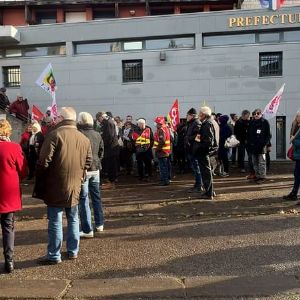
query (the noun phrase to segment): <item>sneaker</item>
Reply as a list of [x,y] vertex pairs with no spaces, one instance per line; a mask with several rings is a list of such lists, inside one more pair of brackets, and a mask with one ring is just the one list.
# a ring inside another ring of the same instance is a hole
[[96,232],[103,232],[104,228],[104,225],[99,225],[101,226],[96,226],[95,229]]
[[254,183],[261,184],[263,183],[267,180],[265,178],[258,178],[254,180],[256,182]]
[[229,177],[229,173],[224,172],[219,175],[222,177]]
[[292,193],[289,193],[289,194],[282,197],[285,201],[286,200],[297,201],[297,195]]
[[257,179],[255,175],[256,174],[250,174],[245,178],[248,180],[256,180]]
[[71,260],[76,260],[78,257],[78,255],[68,254],[68,259]]
[[93,238],[94,237],[94,233],[95,232],[91,231],[88,233],[84,233],[82,230],[80,233],[80,238]]
[[160,182],[159,181],[158,186],[167,186],[171,183],[169,182]]
[[195,186],[191,188],[186,192],[191,193],[199,192],[203,191],[202,188],[203,187]]
[[54,265],[59,264],[63,261],[59,260],[52,260],[50,259],[46,256],[42,257],[38,259],[38,264],[43,265]]

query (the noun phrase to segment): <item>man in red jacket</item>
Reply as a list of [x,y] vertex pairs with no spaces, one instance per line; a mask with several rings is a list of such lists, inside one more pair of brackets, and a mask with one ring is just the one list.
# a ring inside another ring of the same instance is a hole
[[27,121],[28,117],[28,113],[29,107],[27,99],[23,99],[23,97],[19,94],[18,96],[17,94],[17,99],[11,104],[9,108],[9,112],[16,115],[16,117],[24,121]]

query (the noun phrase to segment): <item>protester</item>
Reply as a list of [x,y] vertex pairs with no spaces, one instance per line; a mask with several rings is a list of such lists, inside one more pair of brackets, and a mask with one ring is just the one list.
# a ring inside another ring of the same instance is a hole
[[137,122],[137,127],[132,134],[132,138],[135,144],[135,148],[136,156],[138,171],[139,180],[148,180],[148,176],[152,177],[152,148],[154,141],[153,133],[150,127],[146,126],[146,119],[140,118]]
[[291,137],[290,142],[292,143],[294,159],[295,160],[294,177],[294,182],[292,190],[289,194],[283,197],[283,199],[288,200],[297,200],[297,195],[299,190],[300,184],[300,111],[298,111],[295,119],[297,123],[294,127],[291,133]]
[[174,147],[174,160],[178,168],[177,173],[181,174],[185,173],[186,169],[186,158],[185,143],[185,139],[187,128],[187,127],[186,123],[184,119],[181,119],[179,124],[178,125],[176,130],[177,132],[177,141]]
[[[233,135],[234,131],[234,130],[236,122],[238,119],[238,117],[236,113],[231,113],[230,115],[230,119],[228,123],[229,126]],[[229,149],[231,150],[229,150],[231,154],[230,157],[231,161],[231,165],[234,166],[235,166],[237,153],[237,148],[235,147],[231,148]]]
[[9,112],[12,114],[15,114],[15,116],[23,121],[27,121],[29,116],[28,109],[29,111],[29,107],[27,99],[23,99],[23,97],[19,94],[18,93],[17,98],[14,102],[10,104],[9,108]]
[[4,110],[8,110],[9,106],[10,106],[10,102],[7,95],[6,94],[6,89],[7,88],[4,87],[0,88],[0,109]]
[[78,255],[80,238],[79,233],[78,205],[81,187],[87,169],[89,169],[92,163],[92,154],[90,140],[77,130],[76,123],[76,111],[71,107],[63,107],[60,111],[56,126],[51,132],[46,135],[40,154],[36,172],[36,178],[33,196],[39,198],[43,199],[47,206],[48,224],[48,242],[47,255],[39,260],[39,264],[57,264],[61,263],[61,250],[63,239],[63,230],[62,221],[63,211],[65,210],[68,224],[67,229],[67,253],[69,259],[76,259]]
[[195,139],[197,135],[199,132],[201,125],[201,123],[198,118],[197,113],[195,108],[191,108],[187,113],[186,118],[187,119],[186,132],[184,140],[184,147],[187,158],[191,166],[194,176],[195,181],[194,182],[194,186],[187,192],[200,192],[202,187],[202,182],[200,170],[197,158],[195,154],[193,152],[193,148],[195,143]]
[[259,184],[264,182],[266,178],[266,156],[267,146],[271,138],[270,126],[268,121],[262,117],[262,113],[260,109],[254,109],[254,119],[250,123],[248,133],[248,141],[249,149],[251,154],[253,166],[255,172],[255,176],[254,181]]
[[[209,155],[212,172],[212,175],[220,175],[221,173],[221,163],[218,157],[218,153],[217,152],[214,154]],[[211,121],[214,128],[214,132],[215,136],[216,145],[219,146],[220,134],[220,127],[217,121],[215,121],[220,119],[218,118],[217,120],[216,115],[216,114],[212,112],[212,114],[210,118],[210,122]],[[220,115],[221,117],[221,114]]]
[[114,189],[117,178],[118,173],[119,159],[119,148],[118,137],[116,131],[116,126],[113,119],[106,114],[108,113],[102,112],[98,115],[98,119],[101,125],[102,138],[104,143],[104,156],[103,160],[104,166],[104,172],[107,172],[109,182],[106,184],[102,184],[102,189]]
[[170,184],[170,176],[169,159],[168,161],[171,151],[171,142],[170,133],[169,129],[166,124],[163,116],[162,116],[155,118],[155,121],[157,129],[154,135],[154,143],[153,147],[156,157],[157,158],[159,163],[160,179],[159,185],[162,186],[166,186]]
[[29,140],[32,133],[32,125],[31,123],[27,125],[24,132],[21,134],[21,138],[20,143],[19,143],[26,158],[26,159],[28,163],[29,151]]
[[201,194],[201,198],[212,200],[215,194],[213,188],[213,182],[212,173],[209,156],[216,153],[218,148],[217,143],[215,137],[214,127],[211,121],[211,113],[212,113],[210,108],[206,106],[200,108],[199,119],[202,123],[199,133],[196,138],[197,143],[196,152],[198,160],[204,188],[205,191]]
[[41,127],[39,123],[37,122],[33,122],[31,126],[32,130],[32,132],[30,137],[28,141],[28,165],[29,171],[28,178],[26,179],[31,180],[35,175],[35,173],[36,165],[42,145],[44,140],[44,136],[42,132],[41,131]]
[[20,179],[25,177],[26,173],[26,161],[24,155],[23,157],[21,146],[10,141],[12,130],[10,123],[6,120],[0,120],[0,176],[1,180],[0,185],[0,214],[2,233],[3,247],[3,251],[5,262],[5,271],[10,274],[14,269],[14,242],[15,238],[14,233],[14,212],[21,210],[22,206],[21,200],[20,183]]
[[234,133],[237,139],[240,143],[238,146],[238,166],[240,170],[241,174],[246,172],[245,167],[245,153],[247,150],[248,157],[248,161],[250,172],[252,168],[253,169],[252,163],[249,163],[253,161],[251,159],[249,160],[250,155],[249,154],[247,146],[247,138],[248,130],[250,122],[250,111],[246,110],[243,110],[240,118],[236,121],[234,129]]
[[122,136],[123,146],[121,150],[121,165],[125,168],[127,176],[128,175],[132,174],[133,164],[134,142],[132,139],[133,130],[132,127],[132,123],[128,121],[126,121],[122,130]]
[[104,144],[101,135],[93,129],[93,118],[88,112],[80,112],[78,118],[78,128],[90,141],[92,150],[93,160],[91,166],[87,171],[86,177],[81,187],[79,209],[81,224],[81,229],[80,236],[86,238],[90,238],[94,237],[94,233],[92,223],[91,212],[89,202],[89,194],[92,201],[94,215],[95,227],[95,232],[102,232],[104,228],[104,220],[101,197],[100,190],[100,179],[101,161],[104,155]]
[[225,143],[226,139],[230,137],[232,134],[232,128],[234,127],[230,127],[228,124],[229,117],[227,115],[223,115],[219,117],[220,131],[220,136],[218,153],[218,157],[221,163],[221,171],[220,176],[223,177],[228,177],[229,175],[229,161],[228,159],[229,149],[225,147]]

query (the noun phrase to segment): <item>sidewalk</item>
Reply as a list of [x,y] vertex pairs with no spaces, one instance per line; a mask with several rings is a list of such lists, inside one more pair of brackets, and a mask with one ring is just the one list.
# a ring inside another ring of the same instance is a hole
[[109,299],[189,299],[193,298],[230,299],[251,299],[255,298],[272,299],[300,299],[300,280],[294,276],[271,276],[255,277],[213,276],[189,277],[180,279],[168,277],[160,278],[146,278],[140,277],[116,279],[90,279],[76,280],[72,281],[64,280],[1,280],[0,285],[1,294],[0,299]]

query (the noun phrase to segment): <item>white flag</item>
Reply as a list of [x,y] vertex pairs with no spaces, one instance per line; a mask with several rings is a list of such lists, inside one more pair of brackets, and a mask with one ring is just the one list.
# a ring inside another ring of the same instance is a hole
[[263,112],[263,114],[264,118],[268,120],[276,116],[277,111],[280,104],[280,101],[284,90],[285,84],[283,84],[276,94],[270,101],[265,108]]
[[55,79],[52,66],[50,62],[48,65],[41,74],[37,80],[36,83],[38,85],[42,88],[47,92],[51,94],[56,93],[55,92],[57,88]]
[[51,63],[48,64],[48,65],[41,74],[37,80],[36,83],[38,85],[43,89],[50,94],[52,98],[51,113],[52,117],[57,117],[57,108],[56,97],[55,92],[57,88],[56,81],[54,75],[53,69]]

